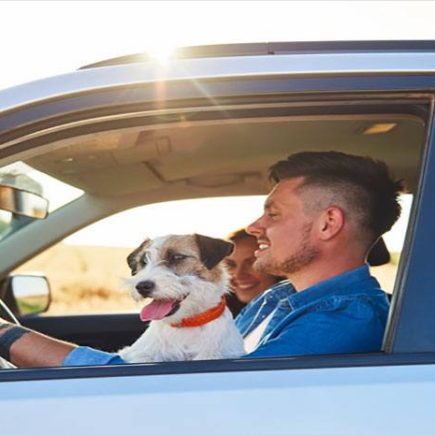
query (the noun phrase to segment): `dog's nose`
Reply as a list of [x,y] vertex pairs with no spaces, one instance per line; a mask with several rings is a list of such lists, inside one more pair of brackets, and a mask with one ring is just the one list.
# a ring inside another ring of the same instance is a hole
[[155,286],[155,284],[153,281],[147,280],[146,281],[142,281],[137,284],[136,287],[137,290],[139,294],[140,294],[144,297],[146,297],[150,296],[151,293]]

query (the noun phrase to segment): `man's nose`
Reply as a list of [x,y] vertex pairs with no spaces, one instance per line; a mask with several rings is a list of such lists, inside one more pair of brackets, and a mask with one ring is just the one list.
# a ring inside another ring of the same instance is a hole
[[260,236],[262,233],[262,227],[261,223],[262,217],[259,218],[247,226],[246,231],[247,233],[256,237]]

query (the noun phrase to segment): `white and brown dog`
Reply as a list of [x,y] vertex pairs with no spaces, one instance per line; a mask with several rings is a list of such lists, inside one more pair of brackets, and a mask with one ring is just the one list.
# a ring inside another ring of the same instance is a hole
[[149,327],[139,339],[130,346],[118,352],[125,361],[132,363],[143,362],[214,359],[240,357],[244,352],[242,338],[235,325],[231,314],[225,303],[225,295],[229,290],[229,279],[221,261],[233,251],[233,245],[226,241],[196,234],[192,235],[171,235],[145,241],[127,257],[133,276],[129,281],[131,292],[135,300],[152,299],[141,311],[140,316],[142,321],[151,321]]

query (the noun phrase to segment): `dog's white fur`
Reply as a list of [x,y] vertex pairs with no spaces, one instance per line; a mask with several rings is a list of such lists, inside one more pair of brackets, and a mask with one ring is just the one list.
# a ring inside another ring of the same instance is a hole
[[[131,295],[137,300],[143,299],[135,287],[142,281],[151,281],[156,284],[150,296],[154,299],[175,299],[181,301],[179,308],[176,312],[160,320],[152,320],[148,328],[140,338],[132,345],[119,351],[120,356],[128,363],[145,362],[234,358],[244,355],[243,340],[234,323],[231,313],[227,307],[221,316],[201,326],[191,327],[172,327],[171,323],[178,322],[182,319],[208,310],[218,305],[222,297],[229,290],[229,282],[227,273],[222,265],[218,264],[209,269],[205,267],[200,257],[200,252],[195,235],[172,235],[145,242],[131,255],[135,256],[136,274],[129,280]],[[179,264],[171,267],[166,258],[168,250],[189,256],[183,265]],[[137,262],[142,263],[145,258],[146,264],[137,266]]]

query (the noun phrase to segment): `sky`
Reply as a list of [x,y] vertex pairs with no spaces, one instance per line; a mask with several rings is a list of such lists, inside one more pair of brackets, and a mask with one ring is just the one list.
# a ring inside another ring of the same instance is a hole
[[[207,1],[122,1],[16,1],[0,1],[0,8],[0,51],[1,57],[0,90],[27,82],[72,71],[84,65],[110,58],[134,53],[145,52],[158,56],[180,46],[248,42],[328,40],[374,40],[435,39],[435,2],[429,1]],[[247,205],[243,209],[249,214],[241,216],[241,221],[255,218],[261,208],[262,197],[256,199],[249,210]],[[99,231],[91,227],[85,234],[88,239],[92,234],[96,243]],[[165,216],[168,211],[154,209],[152,215]],[[110,232],[103,223],[100,240]],[[79,235],[69,239],[81,243],[85,238]],[[204,205],[200,202],[199,208],[204,210]]]
[[113,57],[146,51],[158,54],[176,46],[213,44],[221,43],[320,40],[427,39],[435,39],[435,3],[430,1],[249,1],[142,1],[72,1],[1,1],[0,51],[1,55],[0,89],[42,78],[72,71],[83,65]]

